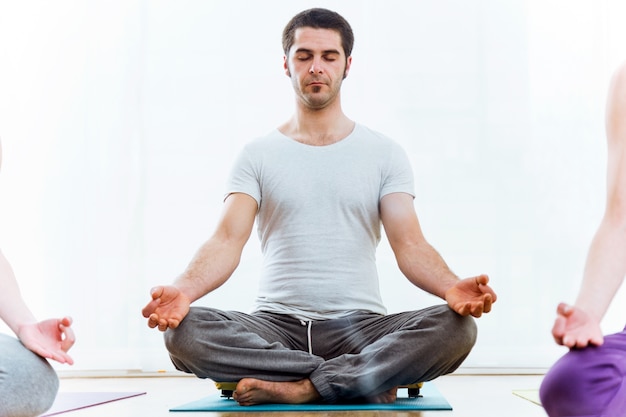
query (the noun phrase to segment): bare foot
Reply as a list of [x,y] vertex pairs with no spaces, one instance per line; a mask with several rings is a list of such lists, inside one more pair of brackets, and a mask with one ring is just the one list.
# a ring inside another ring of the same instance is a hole
[[397,399],[397,392],[398,388],[396,387],[387,391],[371,397],[368,397],[368,402],[372,403],[381,404],[387,404],[395,402]]
[[314,387],[309,379],[305,379],[291,382],[280,382],[266,381],[253,378],[245,378],[240,380],[232,397],[241,405],[246,406],[267,403],[297,404],[308,403],[321,399],[319,394]]

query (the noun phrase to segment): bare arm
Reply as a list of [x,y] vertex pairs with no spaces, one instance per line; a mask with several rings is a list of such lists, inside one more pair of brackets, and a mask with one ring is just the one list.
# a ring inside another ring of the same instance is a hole
[[251,234],[257,209],[256,200],[245,194],[232,194],[226,199],[222,217],[215,232],[207,242],[201,246],[188,266],[181,276],[176,279],[174,285],[181,289],[192,302],[221,286],[232,274],[238,266],[243,249]]
[[394,193],[384,196],[381,202],[381,216],[385,231],[401,271],[413,284],[426,291],[445,300],[445,292],[459,281],[458,277],[453,273],[440,255],[426,240],[422,232],[413,204],[413,200],[410,195],[401,193]]
[[171,286],[159,286],[152,289],[151,293],[152,301],[142,310],[142,314],[147,318],[149,327],[158,327],[162,332],[168,328],[175,328],[186,315],[192,302],[213,291],[227,281],[238,266],[243,249],[251,234],[257,209],[256,200],[246,194],[236,193],[228,196],[225,202],[222,216],[214,233],[199,249],[184,272],[177,278]]
[[615,72],[609,89],[606,113],[606,131],[608,148],[607,175],[607,197],[604,215],[592,241],[587,255],[582,284],[577,298],[573,307],[563,304],[559,305],[557,320],[553,329],[553,335],[558,343],[571,347],[575,346],[584,347],[589,343],[602,344],[600,323],[620,286],[626,273],[626,63]]
[[384,196],[381,202],[381,218],[389,241],[401,271],[413,284],[422,289],[447,301],[448,305],[459,314],[464,315],[470,314],[477,317],[491,310],[491,305],[496,299],[496,295],[488,285],[488,277],[484,275],[460,280],[449,268],[438,252],[428,243],[423,235],[413,204],[413,200],[410,195],[402,193],[393,193]]
[[2,290],[0,292],[0,316],[16,335],[18,333],[20,325],[28,323],[36,323],[37,321],[33,314],[24,302],[12,269],[9,263],[0,251],[0,281]]

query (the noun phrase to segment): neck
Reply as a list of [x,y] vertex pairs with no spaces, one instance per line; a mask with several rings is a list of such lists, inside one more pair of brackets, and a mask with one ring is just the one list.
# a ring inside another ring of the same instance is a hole
[[317,146],[323,146],[335,143],[343,139],[349,135],[354,128],[355,123],[351,120],[342,112],[341,108],[310,109],[298,106],[295,114],[285,123],[279,127],[279,131],[285,135],[297,141],[308,145]]

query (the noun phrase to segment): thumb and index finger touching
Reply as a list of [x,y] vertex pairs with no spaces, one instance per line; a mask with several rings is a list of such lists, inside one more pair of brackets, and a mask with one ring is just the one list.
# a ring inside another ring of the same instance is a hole
[[142,310],[142,314],[145,318],[149,318],[154,312],[159,305],[161,296],[163,295],[164,289],[161,285],[156,287],[154,287],[150,290],[151,300]]
[[185,298],[168,291],[168,288],[164,286],[158,286],[151,289],[150,293],[152,299],[142,310],[142,315],[148,319],[148,325],[151,329],[157,327],[160,331],[164,331],[170,328],[177,328],[186,312],[180,312],[185,310],[184,302]]

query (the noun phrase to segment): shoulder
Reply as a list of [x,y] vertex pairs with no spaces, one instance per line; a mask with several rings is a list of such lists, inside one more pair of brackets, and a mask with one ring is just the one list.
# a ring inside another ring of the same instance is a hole
[[238,153],[237,161],[241,163],[245,161],[251,162],[254,161],[262,161],[273,155],[279,155],[287,152],[288,142],[282,134],[276,130],[275,130],[263,136],[257,137],[243,144]]
[[402,152],[404,151],[401,145],[393,139],[386,135],[378,131],[357,123],[355,127],[354,134],[363,142],[367,141],[371,146],[375,146],[389,151],[398,152]]
[[246,143],[243,147],[244,150],[260,150],[266,148],[278,146],[286,142],[284,136],[279,131],[275,129],[263,136],[260,136],[253,139]]
[[395,143],[391,138],[384,134],[376,130],[370,128],[360,123],[355,123],[354,134],[367,138],[371,140],[376,141],[383,143]]

